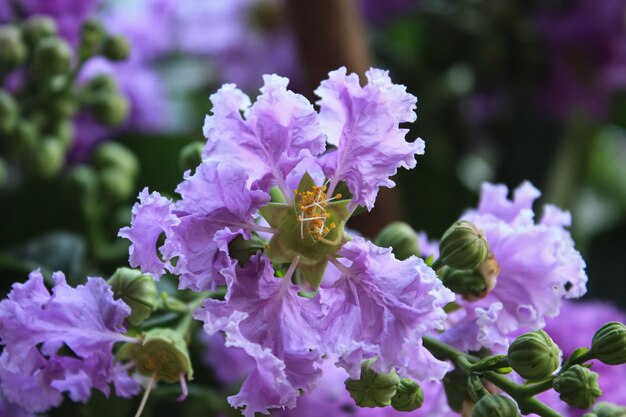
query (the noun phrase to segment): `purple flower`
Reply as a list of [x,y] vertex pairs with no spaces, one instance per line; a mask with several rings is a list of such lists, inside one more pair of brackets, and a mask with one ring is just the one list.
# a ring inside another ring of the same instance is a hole
[[372,368],[379,372],[387,373],[395,368],[399,375],[423,381],[441,379],[449,368],[447,364],[434,358],[421,344],[421,337],[428,332],[441,327],[446,315],[442,308],[454,298],[452,293],[444,287],[433,271],[420,258],[412,257],[404,261],[397,261],[389,249],[380,248],[361,238],[356,238],[344,245],[338,253],[346,261],[336,261],[335,265],[343,274],[330,289],[321,288],[319,294],[319,303],[324,312],[323,335],[328,350],[339,357],[338,363],[348,371],[353,378],[359,378],[361,361],[374,357],[378,357]]
[[[25,284],[15,284],[7,299],[0,302],[0,339],[4,349],[0,359],[0,377],[3,394],[8,400],[30,411],[40,412],[60,404],[64,393],[68,393],[73,401],[87,402],[94,387],[109,395],[111,382],[115,385],[117,395],[128,396],[137,393],[138,387],[122,367],[114,362],[112,351],[114,343],[122,341],[132,342],[136,340],[125,335],[124,320],[130,313],[130,308],[121,301],[114,301],[111,289],[102,278],[89,278],[87,284],[73,288],[67,285],[63,274],[59,272],[52,275],[55,283],[52,294],[45,288],[42,275],[39,271],[34,271]],[[65,355],[60,348],[67,347],[73,355]]]
[[[187,172],[184,180],[176,190],[183,198],[175,204],[155,193],[149,194],[145,188],[140,195],[140,202],[134,206],[131,226],[121,229],[119,235],[132,241],[130,249],[130,262],[133,267],[141,267],[142,271],[158,276],[166,269],[181,276],[180,288],[191,288],[198,291],[214,289],[216,285],[225,283],[224,277],[234,266],[234,262],[228,256],[227,244],[239,234],[249,238],[249,232],[256,227],[253,216],[254,212],[269,201],[269,196],[261,190],[247,188],[247,174],[242,168],[228,164],[205,162],[198,167],[193,175]],[[157,239],[165,232],[165,241],[160,250],[165,261],[161,260],[156,252]],[[168,261],[176,257],[175,265]]]
[[[500,269],[495,288],[484,298],[475,302],[458,301],[467,309],[466,316],[453,326],[452,330],[443,335],[444,340],[459,340],[460,325],[467,331],[480,337],[473,341],[462,335],[462,339],[471,350],[481,345],[492,348],[494,344],[507,346],[507,335],[521,328],[537,329],[544,327],[545,319],[557,316],[563,299],[581,297],[586,291],[585,263],[576,249],[569,233],[565,228],[571,221],[570,215],[552,206],[546,206],[539,222],[535,223],[532,205],[541,193],[529,183],[524,183],[514,191],[512,201],[507,198],[508,190],[504,185],[483,184],[478,210],[467,211],[463,218],[474,223],[483,230]],[[479,328],[470,331],[468,327],[475,326]]]
[[0,391],[0,415],[4,417],[34,417],[34,414],[25,410],[21,407],[8,401]]
[[559,116],[566,116],[576,110],[583,111],[596,117],[604,117],[608,110],[612,93],[619,89],[626,87],[626,78],[623,73],[626,68],[626,26],[623,17],[626,12],[626,3],[622,0],[577,0],[557,9],[542,8],[537,14],[536,19],[538,29],[546,46],[548,59],[547,78],[541,88],[540,99],[542,105],[550,112]]
[[[249,98],[242,92],[228,83],[210,98],[213,104],[213,115],[205,117],[204,134],[208,139],[204,155],[209,160],[221,161],[228,159],[245,167],[251,172],[250,181],[258,180],[261,188],[267,191],[273,185],[278,185],[284,192],[288,192],[284,179],[295,166],[305,158],[318,155],[325,150],[325,141],[313,106],[302,96],[287,90],[288,79],[274,75],[264,77],[264,86],[256,102],[251,107]],[[242,117],[242,110],[247,117]]]
[[319,335],[312,326],[318,320],[319,312],[315,303],[298,295],[298,287],[292,284],[290,275],[282,279],[275,277],[271,262],[263,256],[258,255],[245,268],[237,268],[236,278],[230,282],[226,300],[221,301],[209,299],[195,314],[195,318],[204,322],[204,330],[210,335],[224,331],[226,338],[226,346],[240,348],[256,361],[256,365],[244,383],[239,394],[229,398],[229,403],[235,407],[245,407],[243,413],[246,417],[253,416],[255,412],[266,412],[270,408],[285,406],[291,408],[295,407],[300,388],[306,392],[311,390],[321,375],[317,367],[321,360]]
[[223,333],[216,333],[210,336],[206,333],[202,332],[201,337],[207,347],[204,358],[204,362],[212,369],[219,382],[223,384],[232,384],[243,380],[255,368],[255,362],[243,349],[234,347],[225,347],[225,338]]
[[363,205],[372,210],[379,186],[393,187],[395,183],[389,178],[395,174],[398,167],[414,168],[416,164],[415,155],[424,153],[424,143],[420,138],[412,143],[405,142],[405,136],[408,130],[399,128],[398,123],[415,121],[415,108],[417,99],[406,91],[404,86],[393,84],[386,71],[371,69],[367,72],[368,84],[361,88],[357,74],[346,75],[346,68],[341,68],[330,73],[328,80],[323,81],[315,92],[320,98],[320,124],[330,144],[337,147],[337,151],[329,154],[325,164],[325,173],[332,178],[329,188],[330,195],[339,181],[344,180],[355,197],[350,206]]

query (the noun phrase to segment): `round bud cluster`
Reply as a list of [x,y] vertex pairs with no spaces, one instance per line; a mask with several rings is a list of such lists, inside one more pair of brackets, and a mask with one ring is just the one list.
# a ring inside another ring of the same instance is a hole
[[472,417],[518,417],[519,413],[518,409],[514,401],[507,397],[500,395],[485,395],[476,403],[472,411]]
[[129,52],[128,44],[122,37],[108,35],[100,23],[89,19],[82,25],[80,42],[76,50],[58,34],[58,26],[52,18],[45,16],[33,16],[26,20],[10,24],[0,25],[0,72],[4,75],[18,70],[23,76],[16,78],[17,82],[6,88],[0,86],[0,135],[7,138],[7,158],[24,173],[44,178],[52,177],[58,174],[65,164],[65,157],[74,140],[75,135],[73,118],[81,111],[90,111],[98,122],[107,126],[117,126],[125,120],[129,110],[129,104],[114,82],[100,83],[100,88],[94,89],[92,84],[78,85],[75,80],[79,70],[87,60],[99,54],[117,60],[125,59]]
[[602,362],[609,365],[618,365],[626,363],[626,327],[623,323],[617,322],[609,322],[600,328],[595,334],[592,340],[591,354]]
[[396,373],[384,374],[378,373],[371,369],[371,366],[376,359],[372,359],[362,363],[360,379],[356,380],[348,378],[345,382],[345,387],[355,402],[360,407],[384,407],[390,405],[392,400],[396,393],[400,380]]
[[525,379],[531,381],[537,381],[546,378],[554,373],[560,364],[560,349],[544,330],[538,330],[521,335],[515,339],[508,349],[508,360],[511,367],[521,376]]
[[585,409],[589,407],[602,395],[602,391],[599,386],[598,381],[598,374],[581,365],[574,365],[562,373],[557,376],[553,382],[553,387],[560,395],[561,400],[574,407]]
[[374,243],[378,246],[391,248],[396,258],[400,260],[404,260],[412,256],[421,256],[421,252],[418,246],[417,235],[411,226],[403,222],[393,222],[384,228],[375,239]]

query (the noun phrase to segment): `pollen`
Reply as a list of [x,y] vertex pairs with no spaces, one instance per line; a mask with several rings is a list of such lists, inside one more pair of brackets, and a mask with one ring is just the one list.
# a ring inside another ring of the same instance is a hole
[[318,240],[326,236],[332,229],[336,228],[336,223],[331,223],[329,227],[325,224],[330,217],[330,213],[326,209],[329,202],[337,198],[327,198],[326,192],[327,186],[314,186],[309,190],[296,193],[298,199],[296,206],[301,211],[297,215],[297,219],[300,224],[301,234],[303,240],[306,234],[313,239]]

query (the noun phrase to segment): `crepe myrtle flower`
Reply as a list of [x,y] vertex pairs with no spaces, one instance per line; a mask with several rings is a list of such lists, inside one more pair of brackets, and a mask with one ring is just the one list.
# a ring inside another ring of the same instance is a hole
[[359,237],[350,238],[344,225],[357,205],[372,209],[379,187],[395,185],[390,179],[399,167],[414,168],[416,155],[424,152],[424,141],[407,142],[400,123],[414,121],[416,99],[401,86],[392,83],[386,71],[372,69],[367,72],[367,84],[362,87],[357,76],[341,68],[332,72],[316,91],[319,97],[319,113],[304,97],[287,90],[288,79],[273,75],[265,76],[261,93],[254,103],[234,85],[225,85],[211,97],[213,113],[206,118],[204,132],[207,139],[202,162],[193,173],[189,170],[176,190],[182,199],[174,202],[144,189],[133,211],[131,225],[119,233],[131,241],[130,263],[158,277],[166,271],[180,276],[179,286],[197,291],[214,290],[219,284],[228,286],[225,300],[210,299],[194,314],[209,335],[223,334],[225,344],[247,357],[252,370],[237,395],[229,398],[231,405],[244,408],[245,416],[275,408],[294,408],[301,393],[312,392],[322,374],[322,358],[331,357],[354,378],[359,378],[361,362],[376,357],[373,369],[423,381],[441,379],[449,367],[421,347],[421,336],[442,327],[445,305],[454,298],[423,260],[413,256],[401,262],[387,249],[382,249]]
[[465,350],[477,350],[481,347],[497,348],[502,349],[508,346],[508,336],[520,329],[538,329],[544,327],[547,319],[557,316],[561,305],[565,299],[578,298],[585,294],[587,278],[585,271],[585,264],[566,228],[571,222],[570,214],[550,205],[545,206],[540,220],[536,222],[532,205],[541,193],[526,181],[514,191],[512,199],[507,199],[508,189],[503,185],[483,184],[478,208],[465,213],[462,218],[475,224],[484,232],[492,254],[489,262],[496,262],[499,273],[489,291],[481,298],[469,300],[458,298],[458,302],[465,308],[456,312],[449,317],[450,328],[441,336],[443,340]]
[[130,308],[120,300],[115,300],[110,288],[102,278],[89,278],[86,284],[73,288],[66,283],[64,275],[60,272],[53,273],[54,286],[51,294],[46,288],[41,272],[37,270],[31,273],[28,280],[22,284],[14,284],[7,298],[0,302],[0,344],[4,347],[0,359],[0,384],[3,401],[13,404],[12,409],[30,412],[42,412],[61,403],[66,392],[73,401],[87,402],[94,387],[109,396],[111,383],[117,396],[128,397],[136,394],[139,389],[138,383],[129,376],[128,369],[123,365],[114,361],[112,350],[116,342],[138,342],[125,334],[124,320],[130,313]]

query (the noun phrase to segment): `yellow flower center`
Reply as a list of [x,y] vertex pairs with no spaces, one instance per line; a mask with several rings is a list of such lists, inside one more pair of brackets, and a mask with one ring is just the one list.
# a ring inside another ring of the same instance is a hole
[[313,185],[311,190],[299,192],[295,189],[296,200],[295,205],[296,209],[297,219],[301,227],[301,238],[304,239],[306,234],[314,240],[318,240],[326,236],[330,231],[336,227],[336,223],[325,224],[330,216],[326,209],[326,207],[330,201],[341,198],[341,194],[337,194],[332,198],[328,199],[326,193],[327,187]]

